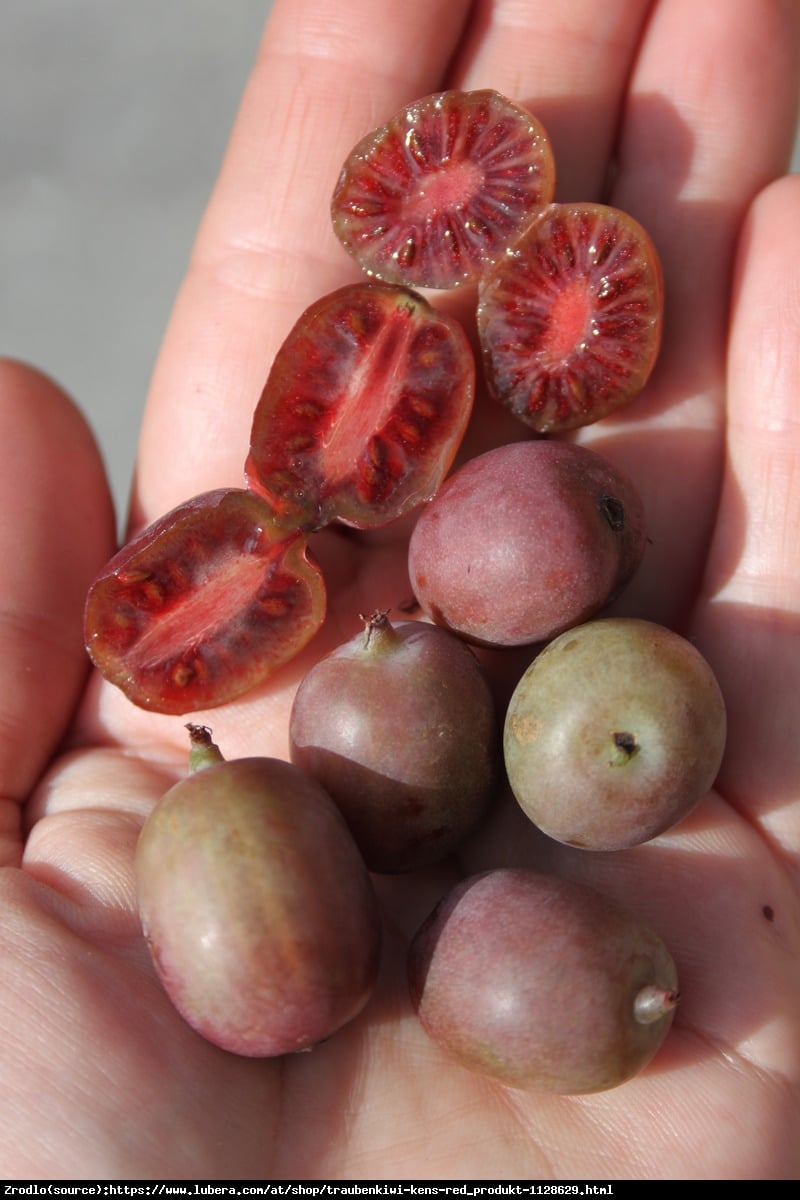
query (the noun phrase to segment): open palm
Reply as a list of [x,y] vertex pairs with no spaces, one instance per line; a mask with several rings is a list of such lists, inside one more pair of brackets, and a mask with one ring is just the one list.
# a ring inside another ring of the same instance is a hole
[[[653,381],[628,412],[580,436],[626,469],[643,493],[651,536],[644,566],[617,609],[670,623],[696,641],[716,670],[728,702],[730,738],[717,789],[680,828],[635,851],[585,855],[545,842],[505,798],[456,860],[417,875],[376,879],[385,919],[384,961],[376,995],[357,1021],[311,1053],[276,1061],[241,1060],[205,1043],[180,1021],[156,982],[136,919],[131,858],[142,819],[187,761],[183,721],[141,712],[85,669],[80,614],[88,581],[113,551],[113,515],[94,445],[79,416],[50,381],[14,363],[0,374],[0,616],[2,927],[0,934],[1,1170],[6,1178],[547,1178],[794,1177],[800,1168],[800,903],[797,892],[800,845],[800,418],[800,179],[782,178],[796,118],[800,11],[770,0],[730,0],[724,7],[685,0],[564,0],[560,4],[498,0],[277,1],[159,361],[143,427],[131,522],[137,527],[200,491],[241,482],[252,411],[276,348],[307,304],[358,275],[331,232],[327,205],[343,158],[357,139],[408,101],[448,86],[493,87],[534,110],[555,142],[559,200],[604,199],[633,213],[652,233],[664,261],[667,295],[665,347]],[[622,1088],[589,1097],[536,1096],[504,1088],[448,1063],[412,1017],[403,978],[407,938],[447,885],[464,873],[502,864],[528,864],[586,880],[631,904],[662,933],[677,961],[683,996],[671,1037],[649,1069]],[[405,521],[374,534],[321,534],[314,546],[330,584],[330,617],[302,659],[261,692],[203,716],[226,754],[287,754],[287,713],[300,670],[358,627],[358,614],[406,600]],[[468,444],[471,452],[524,434],[480,396]],[[509,657],[488,656],[507,683]]]

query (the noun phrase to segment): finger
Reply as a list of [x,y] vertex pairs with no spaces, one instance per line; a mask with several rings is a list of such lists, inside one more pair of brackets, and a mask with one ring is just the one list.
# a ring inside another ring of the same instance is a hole
[[757,192],[786,169],[795,132],[800,61],[800,8],[754,0],[734,0],[725,6],[698,6],[691,0],[667,0],[656,6],[638,57],[621,128],[618,177],[612,200],[642,220],[655,240],[664,263],[670,334],[662,361],[662,372],[687,374],[686,363],[708,362],[711,349],[714,379],[720,380],[731,260],[743,213]]
[[15,862],[20,852],[18,803],[30,792],[65,730],[89,666],[82,640],[83,603],[90,579],[114,549],[114,519],[112,505],[97,446],[81,414],[52,382],[23,365],[6,360],[0,361],[0,652],[0,795],[3,805],[0,826],[0,862]]
[[222,171],[196,243],[189,272],[177,301],[158,364],[145,415],[137,477],[136,521],[149,520],[205,488],[241,483],[253,410],[276,350],[301,312],[316,298],[359,275],[333,234],[329,213],[331,196],[346,154],[369,129],[389,118],[404,102],[435,89],[459,38],[467,0],[412,0],[400,6],[387,0],[352,0],[335,8],[310,0],[277,0],[238,116]]
[[560,3],[521,3],[517,0],[479,3],[451,74],[452,85],[469,88],[494,87],[528,107],[544,125],[553,142],[557,168],[557,200],[586,200],[599,198],[614,143],[620,108],[642,29],[651,5],[649,0],[611,0],[600,7],[592,0],[570,0]]
[[141,930],[135,898],[134,852],[142,824],[159,798],[178,779],[180,767],[170,770],[166,759],[154,763],[119,749],[104,747],[61,756],[43,779],[26,811],[27,836],[21,865],[29,875],[75,903],[77,916],[87,936],[96,936],[103,931],[116,938],[139,937]]
[[610,200],[639,219],[654,239],[664,267],[666,312],[662,353],[650,384],[617,421],[589,430],[583,439],[606,451],[631,472],[643,493],[651,538],[647,572],[642,572],[628,598],[638,610],[670,624],[682,621],[702,570],[715,511],[722,461],[723,377],[730,276],[736,239],[745,210],[758,190],[785,169],[794,135],[800,67],[800,9],[795,5],[739,0],[725,6],[697,5],[691,0],[665,0],[655,8],[640,50],[621,126],[618,179]]
[[790,176],[772,185],[757,199],[741,237],[728,365],[728,453],[717,528],[705,584],[706,598],[697,618],[696,634],[720,679],[729,714],[728,749],[719,782],[725,797],[759,823],[777,847],[800,857],[800,756],[797,733],[800,711],[797,681],[800,676],[800,407],[800,359],[796,348],[800,345],[800,177]]

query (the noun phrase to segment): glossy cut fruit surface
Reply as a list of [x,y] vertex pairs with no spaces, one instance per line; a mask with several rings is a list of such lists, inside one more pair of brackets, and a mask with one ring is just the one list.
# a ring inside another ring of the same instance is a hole
[[379,872],[409,871],[437,861],[453,850],[485,813],[495,777],[497,741],[496,717],[491,691],[476,657],[457,637],[424,622],[408,621],[392,625],[382,612],[367,619],[365,631],[318,662],[303,679],[293,705],[289,729],[292,760],[317,778],[337,802],[370,869]]
[[478,328],[489,391],[525,423],[540,433],[564,431],[588,424],[624,406],[642,389],[654,365],[660,345],[663,314],[663,286],[661,266],[651,238],[634,219],[616,208],[587,204],[552,204],[532,223],[512,250],[482,280],[479,287]]
[[669,1029],[677,999],[677,975],[673,961],[661,938],[642,921],[590,887],[530,871],[499,869],[463,880],[440,902],[417,933],[409,951],[409,983],[413,1003],[429,1036],[460,1064],[517,1088],[572,1094],[596,1092],[615,1087],[639,1072],[659,1049]]
[[320,786],[294,766],[274,759],[249,758],[203,767],[171,788],[148,817],[138,843],[135,862],[139,909],[154,964],[172,1002],[192,1028],[220,1047],[241,1055],[270,1057],[301,1050],[331,1035],[359,1013],[369,998],[377,970],[380,937],[377,904],[369,876],[338,810]]
[[513,694],[505,719],[504,754],[509,781],[520,806],[538,827],[556,840],[589,850],[618,850],[652,839],[682,819],[713,786],[725,746],[726,721],[723,697],[710,666],[690,642],[663,626],[631,618],[598,620],[569,630],[549,644],[527,669]]
[[143,531],[111,560],[90,587],[85,608],[85,636],[88,653],[102,674],[139,706],[164,713],[183,714],[223,703],[255,686],[300,651],[322,624],[327,600],[322,575],[307,553],[305,537],[278,529],[263,501],[248,491],[231,489],[208,492],[184,503]]
[[367,273],[382,280],[415,287],[448,288],[473,280],[507,250],[538,208],[552,201],[555,184],[554,158],[547,133],[536,119],[494,90],[453,91],[430,95],[406,107],[386,124],[368,135],[349,153],[332,198],[332,224],[339,239]]
[[474,357],[466,335],[457,321],[435,311],[422,297],[407,289],[375,283],[352,284],[320,299],[303,314],[278,352],[254,416],[246,473],[249,485],[268,502],[275,521],[286,529],[317,529],[335,520],[360,528],[382,525],[413,509],[434,493],[449,468],[471,414],[475,377]]
[[409,546],[409,575],[418,602],[435,622],[477,643],[512,646],[541,642],[595,614],[624,587],[640,563],[646,543],[645,520],[641,502],[633,483],[600,454],[572,443],[539,440],[504,445],[469,461],[447,480],[435,498],[420,512]]

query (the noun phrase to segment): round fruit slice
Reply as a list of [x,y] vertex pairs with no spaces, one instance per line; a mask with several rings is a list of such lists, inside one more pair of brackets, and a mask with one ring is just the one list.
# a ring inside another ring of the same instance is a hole
[[607,206],[592,204],[553,204],[531,224],[512,251],[482,279],[479,292],[478,327],[488,385],[493,395],[525,423],[541,433],[559,432],[586,425],[622,407],[640,391],[650,374],[660,347],[663,307],[662,271],[650,236],[631,216]]
[[153,524],[114,556],[91,586],[85,610],[85,632],[88,654],[104,676],[141,707],[173,715],[222,704],[256,685],[293,656],[309,641],[324,619],[326,596],[320,569],[307,557],[305,538],[298,534],[287,536],[273,524],[265,504],[256,496],[242,490],[218,490],[192,498]]
[[436,491],[452,462],[470,416],[474,392],[475,360],[465,332],[455,320],[437,312],[420,296],[405,288],[367,282],[351,285],[325,296],[305,311],[278,352],[254,416],[246,475],[250,487],[266,499],[276,521],[285,529],[315,530],[335,520],[360,528],[381,526],[420,505]]
[[552,201],[555,184],[554,156],[548,136],[538,121],[494,90],[452,91],[431,95],[403,109],[392,120],[363,139],[346,159],[332,201],[332,223],[339,239],[367,273],[382,280],[416,287],[449,288],[474,279],[514,241],[536,210]]

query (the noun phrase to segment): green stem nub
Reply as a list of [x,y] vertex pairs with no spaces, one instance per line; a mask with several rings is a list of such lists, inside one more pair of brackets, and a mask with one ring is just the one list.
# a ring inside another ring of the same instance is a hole
[[388,610],[376,610],[371,615],[359,614],[360,618],[364,623],[365,628],[364,633],[363,649],[372,652],[379,652],[396,646],[399,640],[396,632],[388,619]]
[[640,989],[634,1000],[634,1017],[640,1024],[650,1024],[656,1022],[675,1008],[679,997],[677,991],[653,985],[646,985]]
[[189,767],[190,773],[194,773],[205,768],[225,761],[217,745],[213,742],[211,729],[206,726],[191,724],[185,725],[190,734]]

